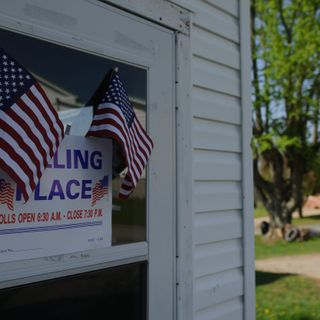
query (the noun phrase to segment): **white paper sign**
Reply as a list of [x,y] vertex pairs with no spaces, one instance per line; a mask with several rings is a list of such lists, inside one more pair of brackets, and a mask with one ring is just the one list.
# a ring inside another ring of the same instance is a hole
[[66,136],[41,179],[39,184],[28,202],[24,204],[20,193],[15,184],[4,172],[0,170],[0,262],[27,259],[74,252],[111,246],[112,171],[112,145],[111,140],[70,136]]

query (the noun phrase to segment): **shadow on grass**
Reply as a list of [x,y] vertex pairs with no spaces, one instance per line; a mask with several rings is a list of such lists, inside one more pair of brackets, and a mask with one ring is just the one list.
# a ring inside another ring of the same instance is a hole
[[[256,271],[256,286],[269,284],[276,281],[280,279],[288,276],[292,276],[292,274],[274,273],[260,271]],[[308,320],[307,318],[305,319],[300,319],[303,320]]]

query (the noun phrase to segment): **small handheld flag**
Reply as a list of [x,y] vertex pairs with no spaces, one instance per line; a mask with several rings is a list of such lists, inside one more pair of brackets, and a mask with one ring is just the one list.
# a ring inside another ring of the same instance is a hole
[[96,202],[102,199],[103,199],[104,196],[108,194],[108,176],[105,176],[95,184],[93,188],[92,195],[92,200],[91,205],[94,206],[95,206]]
[[0,204],[3,204],[7,206],[7,208],[13,211],[14,209],[13,202],[14,204],[13,196],[14,198],[14,190],[10,183],[5,181],[4,179],[0,179]]
[[127,167],[127,172],[120,190],[119,197],[124,199],[130,196],[138,182],[149,158],[153,147],[153,142],[141,125],[136,116],[130,101],[117,72],[114,70],[109,78],[105,77],[95,94],[89,101],[94,107],[94,115],[92,123],[87,136],[102,137],[113,138],[121,147],[122,151]]
[[0,48],[0,168],[4,171],[16,182],[22,193],[25,201],[27,201],[32,192],[33,192],[49,162],[56,151],[64,136],[64,132],[62,123],[59,119],[57,113],[51,104],[42,88],[32,75],[21,65]]

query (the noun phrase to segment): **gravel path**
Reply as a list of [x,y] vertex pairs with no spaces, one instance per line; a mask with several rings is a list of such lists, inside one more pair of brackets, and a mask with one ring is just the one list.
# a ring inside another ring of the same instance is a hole
[[256,260],[256,270],[261,271],[276,273],[284,273],[297,274],[317,279],[320,279],[320,254],[306,254],[304,255],[286,256],[264,259],[260,260]]
[[[266,259],[256,260],[256,270],[261,271],[276,273],[282,273],[297,274],[310,277],[316,279],[320,279],[320,253],[318,254],[310,254],[287,256],[275,257]],[[268,221],[268,218],[264,217],[265,218],[255,218],[255,234],[261,234],[259,228],[261,221]],[[320,215],[320,209],[307,209],[302,213],[306,216]],[[301,227],[307,228],[311,228],[315,230],[320,230],[320,224],[315,225],[305,225]],[[299,215],[295,212],[294,216],[296,217]]]

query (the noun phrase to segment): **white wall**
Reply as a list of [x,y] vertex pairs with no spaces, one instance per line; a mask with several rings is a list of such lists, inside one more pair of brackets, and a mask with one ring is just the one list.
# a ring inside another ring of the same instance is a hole
[[193,199],[194,261],[194,319],[201,320],[213,319],[218,320],[242,320],[245,314],[244,293],[245,282],[244,275],[244,242],[243,184],[242,173],[243,169],[242,124],[242,101],[240,42],[240,5],[238,0],[172,0],[171,2],[192,10],[190,31],[191,43],[191,72],[192,90],[191,94],[193,142],[193,185],[194,195]]

